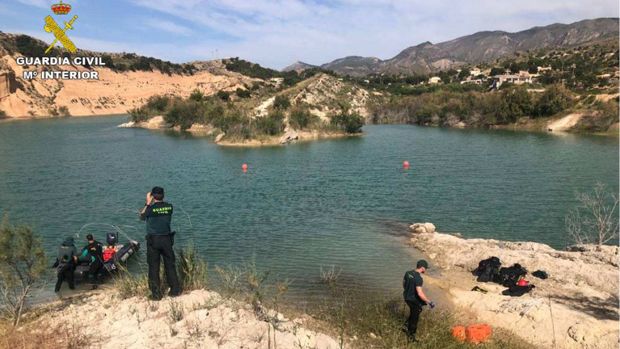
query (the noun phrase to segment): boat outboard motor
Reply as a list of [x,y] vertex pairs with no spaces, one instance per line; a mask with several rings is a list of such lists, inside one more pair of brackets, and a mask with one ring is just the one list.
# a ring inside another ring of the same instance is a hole
[[108,246],[114,246],[117,244],[118,240],[118,234],[116,233],[108,233],[107,236],[107,242]]

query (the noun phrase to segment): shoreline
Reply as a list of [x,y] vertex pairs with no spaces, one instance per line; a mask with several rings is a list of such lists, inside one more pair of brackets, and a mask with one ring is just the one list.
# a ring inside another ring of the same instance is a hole
[[210,137],[214,137],[214,144],[226,147],[254,148],[263,147],[273,147],[284,146],[290,144],[306,142],[327,139],[335,139],[362,136],[366,134],[362,132],[353,134],[341,132],[299,131],[295,130],[291,130],[275,136],[266,136],[256,139],[248,139],[239,141],[223,139],[223,134],[213,127],[209,125],[197,124],[193,124],[189,129],[182,131],[178,126],[172,127],[165,122],[162,116],[156,116],[147,121],[138,123],[130,121],[117,126],[119,128],[138,128],[159,131],[188,132],[195,136]]
[[[550,130],[539,126],[533,127],[532,124],[521,124],[519,122],[507,125],[492,125],[487,127],[479,126],[453,125],[445,125],[429,124],[421,125],[406,123],[386,123],[366,124],[371,126],[392,125],[407,125],[429,127],[482,130],[499,131],[530,132],[546,134],[565,135],[579,135],[609,137],[620,137],[619,124],[612,125],[612,130],[604,132],[591,132],[583,130]],[[127,113],[114,113],[112,114],[93,114],[41,117],[37,116],[31,117],[27,116],[23,117],[8,117],[4,119],[0,119],[0,123],[29,120],[44,120],[53,119],[119,116],[130,115]],[[250,142],[223,142],[217,143],[223,146],[238,147],[249,147],[272,146],[287,144],[291,142],[280,144],[276,141],[263,143],[258,140],[253,140]],[[325,139],[331,139],[365,135],[365,132],[357,134],[344,134],[330,135],[329,133],[321,134],[318,137],[306,139],[307,141]],[[128,122],[117,126],[119,127],[138,128],[167,131],[175,131],[175,128],[165,127],[153,127],[141,125],[129,126],[122,126],[132,122]],[[184,132],[189,132],[196,135],[211,136],[211,134],[206,134],[201,130],[193,131],[189,129]],[[548,118],[543,120],[550,124],[558,120],[558,118]],[[274,136],[273,139],[278,139],[283,136]],[[305,141],[300,138],[297,142]],[[147,124],[147,122],[141,124]]]
[[[437,278],[429,277],[429,284],[442,290],[455,308],[461,311],[462,321],[480,321],[513,332],[532,344],[542,348],[593,349],[617,348],[620,335],[618,328],[618,246],[603,246],[603,251],[572,252],[556,250],[542,243],[528,242],[512,242],[488,239],[466,239],[451,234],[435,233],[412,233],[406,243],[426,255],[430,263],[441,270],[441,276]],[[499,257],[504,268],[519,263],[529,271],[525,278],[536,287],[529,293],[521,297],[504,296],[501,292],[507,288],[498,284],[477,282],[472,272],[478,265],[478,261],[493,256]],[[544,281],[531,275],[534,270],[545,270],[550,276]],[[471,292],[474,286],[485,289],[489,293]]]

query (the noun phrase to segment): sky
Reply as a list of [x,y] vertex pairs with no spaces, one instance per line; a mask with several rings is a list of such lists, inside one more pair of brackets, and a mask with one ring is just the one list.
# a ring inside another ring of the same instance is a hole
[[69,30],[68,35],[78,48],[96,51],[119,52],[133,52],[179,63],[197,60],[209,60],[215,58],[238,57],[275,69],[281,69],[297,60],[317,65],[350,55],[391,58],[407,47],[427,41],[437,43],[484,30],[502,30],[512,32],[555,23],[570,23],[586,19],[619,16],[619,0],[528,0],[514,1],[492,0],[337,0],[333,1],[277,0],[223,0],[219,1],[197,0],[67,0],[73,10],[66,16],[54,15],[50,8],[57,0],[1,0],[0,5],[0,31],[27,34],[51,43],[53,35],[43,30],[44,18],[51,14],[62,28],[62,21],[67,21],[74,15],[78,15],[73,31]]

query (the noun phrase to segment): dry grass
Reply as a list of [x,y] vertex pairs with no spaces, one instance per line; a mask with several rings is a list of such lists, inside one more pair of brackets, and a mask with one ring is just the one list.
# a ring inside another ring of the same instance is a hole
[[65,323],[55,326],[41,326],[42,323],[32,322],[16,328],[5,321],[0,321],[0,349],[57,349],[61,348],[72,349],[97,348],[97,339],[86,334],[84,330],[84,325],[75,322]]
[[[380,348],[391,349],[396,348],[463,349],[470,348],[470,344],[457,342],[451,335],[451,329],[456,325],[455,314],[450,312],[426,309],[422,312],[417,335],[421,342],[414,345],[407,343],[407,335],[402,331],[402,326],[408,315],[409,309],[405,306],[401,296],[386,297],[385,295],[362,292],[355,293],[339,288],[332,288],[332,296],[325,300],[314,315],[319,321],[323,321],[337,329],[338,333],[332,334],[339,337],[340,348]],[[493,328],[494,332],[490,342],[478,346],[479,348],[502,349],[531,349],[535,347],[526,343],[515,335],[509,332]]]

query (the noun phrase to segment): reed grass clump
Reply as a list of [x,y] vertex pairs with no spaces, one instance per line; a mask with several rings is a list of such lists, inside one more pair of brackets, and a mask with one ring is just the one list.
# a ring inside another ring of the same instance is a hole
[[179,260],[177,266],[178,275],[182,290],[189,291],[203,289],[209,289],[208,263],[198,254],[192,243],[189,243],[186,247],[179,250]]

